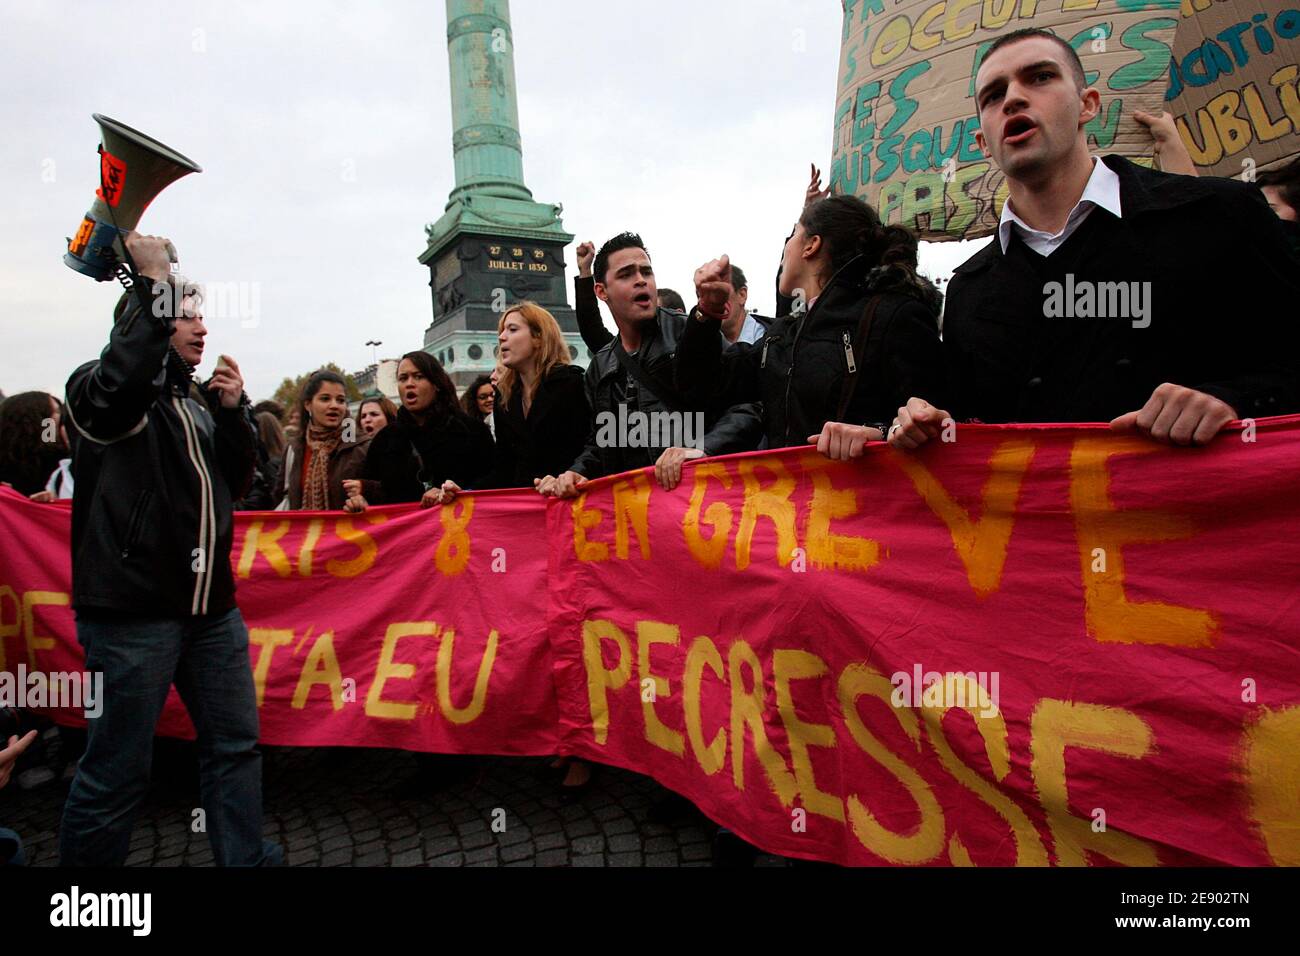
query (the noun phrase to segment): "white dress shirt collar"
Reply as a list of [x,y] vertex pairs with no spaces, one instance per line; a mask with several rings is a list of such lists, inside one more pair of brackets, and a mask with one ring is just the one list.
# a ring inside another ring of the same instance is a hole
[[1062,230],[1055,235],[1032,228],[1015,214],[1009,196],[1003,208],[998,228],[998,238],[1004,255],[1009,247],[1013,226],[1029,247],[1042,255],[1048,255],[1066,241],[1096,206],[1104,209],[1121,218],[1120,181],[1116,173],[1097,157],[1093,157],[1093,169],[1082,195],[1070,213]]

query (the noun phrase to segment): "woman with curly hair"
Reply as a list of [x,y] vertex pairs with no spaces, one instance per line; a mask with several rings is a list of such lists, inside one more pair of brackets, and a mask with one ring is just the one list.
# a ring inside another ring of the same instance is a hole
[[496,400],[496,386],[491,375],[480,375],[474,379],[462,394],[461,403],[467,415],[481,417],[492,433],[494,441],[496,437],[493,412]]
[[17,491],[29,497],[45,490],[50,479],[68,453],[67,443],[60,436],[61,403],[51,394],[41,391],[30,391],[11,396],[0,403],[0,483],[9,484]]

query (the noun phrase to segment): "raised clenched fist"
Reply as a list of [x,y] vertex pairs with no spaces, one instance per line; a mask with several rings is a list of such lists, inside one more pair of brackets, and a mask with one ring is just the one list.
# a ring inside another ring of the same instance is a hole
[[592,276],[592,266],[596,250],[593,242],[587,241],[579,244],[576,251],[578,270],[579,277],[586,278]]
[[728,255],[724,255],[719,258],[710,261],[697,269],[694,278],[696,289],[699,319],[709,318],[718,319],[725,317],[733,289],[731,281],[731,267]]

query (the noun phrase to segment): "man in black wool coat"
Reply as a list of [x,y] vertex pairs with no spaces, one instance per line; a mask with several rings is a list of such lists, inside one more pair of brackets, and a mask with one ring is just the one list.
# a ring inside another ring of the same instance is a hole
[[994,240],[956,270],[948,289],[943,339],[952,399],[951,413],[913,397],[899,412],[887,435],[895,447],[914,448],[941,435],[948,418],[989,422],[1110,422],[1112,429],[1178,445],[1204,445],[1233,420],[1300,412],[1300,342],[1295,321],[1300,285],[1295,258],[1258,187],[1233,180],[1175,175],[1142,168],[1118,156],[1091,157],[1084,126],[1100,112],[1100,93],[1086,84],[1082,65],[1071,45],[1044,31],[1029,29],[1003,35],[990,47],[976,75],[977,142],[1006,175],[1010,193]]

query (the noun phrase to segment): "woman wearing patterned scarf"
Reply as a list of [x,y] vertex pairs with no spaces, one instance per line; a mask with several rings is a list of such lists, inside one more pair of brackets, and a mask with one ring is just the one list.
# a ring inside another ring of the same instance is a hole
[[286,449],[274,495],[277,500],[282,499],[281,509],[318,511],[342,509],[346,499],[343,488],[343,481],[360,478],[371,438],[361,433],[348,414],[345,380],[338,374],[328,370],[320,370],[312,374],[305,386],[299,404],[303,426],[302,433],[294,439]]

